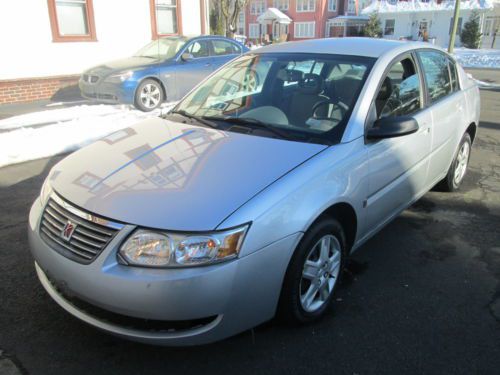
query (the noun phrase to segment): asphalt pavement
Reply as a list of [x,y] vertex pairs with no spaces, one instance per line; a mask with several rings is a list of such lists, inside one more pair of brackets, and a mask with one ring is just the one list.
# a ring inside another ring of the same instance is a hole
[[311,374],[500,374],[500,92],[483,90],[481,122],[464,185],[458,193],[430,192],[363,246],[353,257],[333,305],[326,318],[315,324],[292,328],[273,321],[218,343],[199,347],[183,348],[156,347],[125,341],[100,332],[71,317],[53,302],[38,282],[28,248],[26,232],[28,210],[51,166],[62,157],[39,160],[0,169],[0,371],[14,364],[21,373],[38,374]]

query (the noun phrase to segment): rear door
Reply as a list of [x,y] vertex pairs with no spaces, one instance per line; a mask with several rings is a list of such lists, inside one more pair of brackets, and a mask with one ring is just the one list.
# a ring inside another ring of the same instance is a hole
[[414,200],[425,192],[431,140],[430,134],[431,118],[430,110],[424,107],[424,88],[422,76],[419,71],[415,56],[408,54],[396,59],[389,67],[379,86],[378,92],[372,104],[371,111],[371,117],[368,121],[367,128],[371,127],[376,119],[387,117],[410,116],[417,120],[420,129],[415,133],[398,137],[366,142],[369,171],[369,178],[368,195],[365,202],[366,212],[367,235],[377,229],[405,208]]
[[211,41],[212,45],[214,69],[218,69],[218,68],[241,54],[241,46],[228,40],[220,39],[212,39]]
[[214,67],[211,54],[211,45],[209,39],[198,39],[190,42],[185,48],[183,52],[189,54],[193,57],[188,60],[184,60],[180,56],[175,70],[177,87],[177,97],[181,98],[195,86],[214,71]]
[[451,65],[452,62],[447,55],[439,51],[433,50],[421,50],[417,52],[424,75],[425,82],[427,89],[427,100],[432,116],[432,128],[431,155],[429,167],[428,184],[432,184],[443,178],[451,164],[455,151],[461,136],[457,130],[462,128],[461,124],[465,118],[465,112],[463,94],[459,89],[455,66]]

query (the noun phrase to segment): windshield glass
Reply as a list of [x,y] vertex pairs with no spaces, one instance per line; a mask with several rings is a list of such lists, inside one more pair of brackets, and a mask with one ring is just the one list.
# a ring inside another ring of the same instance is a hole
[[185,45],[187,39],[179,38],[161,38],[148,44],[139,50],[134,56],[139,57],[147,57],[154,58],[169,59],[175,56],[178,51]]
[[235,130],[246,124],[255,126],[264,125],[269,130],[275,130],[291,138],[314,139],[325,139],[332,143],[339,142],[346,123],[371,67],[374,59],[364,57],[323,54],[272,54],[248,54],[234,60],[205,81],[177,105],[174,112],[214,121],[225,130]]

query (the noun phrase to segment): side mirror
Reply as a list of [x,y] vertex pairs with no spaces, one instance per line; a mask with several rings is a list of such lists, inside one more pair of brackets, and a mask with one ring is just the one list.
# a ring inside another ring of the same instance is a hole
[[417,132],[419,128],[418,123],[413,117],[405,116],[400,116],[394,117],[392,116],[379,119],[374,122],[374,126],[367,131],[367,139],[371,139],[373,140],[397,137],[411,134]]
[[181,55],[181,59],[186,62],[191,60],[195,58],[194,57],[191,53],[185,52]]

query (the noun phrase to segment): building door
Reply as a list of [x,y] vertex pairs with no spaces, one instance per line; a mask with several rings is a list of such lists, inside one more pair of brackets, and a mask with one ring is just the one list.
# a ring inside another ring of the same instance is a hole
[[419,40],[423,40],[425,35],[427,39],[428,37],[428,22],[426,21],[420,21],[419,28],[418,38]]

